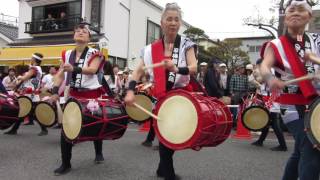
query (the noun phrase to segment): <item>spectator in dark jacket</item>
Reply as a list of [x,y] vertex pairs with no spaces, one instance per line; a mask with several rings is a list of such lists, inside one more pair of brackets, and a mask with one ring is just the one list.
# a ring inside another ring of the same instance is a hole
[[207,71],[204,78],[204,85],[209,96],[213,97],[220,98],[222,97],[224,93],[222,88],[220,86],[220,81],[219,74],[216,69],[215,66],[214,62],[213,60],[209,62]]
[[7,94],[8,94],[6,89],[2,83],[2,81],[0,81],[0,93]]

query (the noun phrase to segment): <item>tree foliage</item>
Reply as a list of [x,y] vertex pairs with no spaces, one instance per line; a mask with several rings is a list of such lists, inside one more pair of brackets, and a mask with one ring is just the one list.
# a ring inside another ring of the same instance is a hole
[[194,38],[195,36],[200,37],[204,35],[205,33],[202,29],[195,27],[191,27],[189,28],[182,33],[189,37]]
[[[241,40],[230,39],[226,39],[226,40],[216,43],[216,46],[209,47],[207,51],[201,46],[198,47],[198,58],[199,64],[202,62],[208,62],[213,59],[224,62],[228,67],[229,68],[233,68],[237,63],[242,62],[249,62],[249,58],[247,52],[241,51],[240,47],[242,44]],[[187,36],[197,42],[197,39],[193,39],[196,37],[200,37],[204,35],[205,34],[203,30],[202,30],[198,28],[192,27],[183,32],[187,35]]]
[[217,43],[217,46],[210,47],[208,50],[211,55],[216,58],[224,62],[228,67],[232,69],[236,64],[241,63],[249,63],[249,57],[247,53],[248,52],[242,51],[240,47],[242,44],[241,40],[237,39],[227,39],[223,41]]

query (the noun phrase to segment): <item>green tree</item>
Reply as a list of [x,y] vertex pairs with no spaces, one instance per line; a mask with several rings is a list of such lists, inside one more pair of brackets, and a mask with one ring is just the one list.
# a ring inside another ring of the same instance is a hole
[[[182,33],[186,35],[186,36],[194,41],[194,42],[198,44],[198,39],[205,36],[205,32],[201,29],[196,27],[191,27],[189,28]],[[211,54],[202,47],[200,45],[198,48],[198,62],[199,64],[203,62],[208,62],[211,58]]]
[[199,37],[200,37],[204,35],[205,33],[202,29],[195,27],[191,27],[189,28],[182,33],[184,34],[188,37],[194,39],[192,38]]
[[235,65],[241,62],[248,63],[250,62],[249,59],[248,53],[240,49],[240,47],[242,44],[241,40],[237,39],[224,39],[226,40],[217,43],[217,46],[210,47],[208,50],[208,51],[212,58],[213,57],[221,60],[226,64],[229,69],[233,69]]

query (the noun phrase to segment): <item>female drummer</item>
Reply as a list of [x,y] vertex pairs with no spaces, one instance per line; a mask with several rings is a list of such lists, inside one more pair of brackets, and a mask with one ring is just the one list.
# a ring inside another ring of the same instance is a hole
[[[101,70],[102,65],[104,58],[97,50],[87,46],[91,38],[90,30],[88,24],[82,23],[74,27],[74,40],[76,44],[76,48],[74,50],[70,50],[63,53],[62,56],[63,63],[60,68],[59,72],[55,75],[54,80],[54,86],[51,92],[54,94],[51,98],[52,101],[57,101],[59,98],[58,92],[60,86],[65,78],[65,72],[66,74],[66,84],[70,86],[70,96],[71,96],[77,99],[82,98],[92,99],[100,97],[101,95],[105,93],[104,90],[99,82],[97,73]],[[61,175],[66,173],[71,170],[71,164],[72,144],[66,141],[64,137],[61,132],[61,146],[62,162],[61,166],[54,171],[55,175]],[[96,157],[95,158],[95,163],[100,163],[104,161],[104,158],[102,152],[102,140],[95,140],[94,143]]]
[[[167,92],[173,89],[180,88],[189,89],[190,74],[195,74],[197,69],[197,61],[195,55],[195,43],[186,38],[182,37],[177,34],[182,23],[180,7],[175,3],[168,3],[163,12],[161,19],[161,26],[164,36],[159,40],[150,45],[146,46],[142,52],[141,56],[142,60],[134,71],[132,77],[133,80],[129,82],[129,89],[125,98],[125,102],[129,105],[133,104],[135,100],[134,90],[137,82],[143,74],[143,68],[145,65],[149,66],[152,64],[163,63],[165,68],[161,67],[149,69],[150,80],[155,82],[154,92],[154,96],[159,97],[163,96]],[[173,164],[173,158],[174,150],[167,147],[160,142],[159,147],[160,162],[157,170],[157,174],[159,177],[163,177],[167,180],[179,179],[179,176],[175,175]]]
[[[314,73],[316,68],[305,52],[311,52],[319,54],[320,46],[319,47],[320,37],[318,34],[305,33],[306,26],[312,18],[312,9],[306,0],[301,1],[295,0],[290,1],[285,11],[285,20],[284,22],[287,28],[286,34],[278,39],[271,41],[267,46],[264,53],[264,58],[260,70],[262,75],[268,84],[273,89],[282,89],[290,95],[287,99],[283,99],[281,103],[281,108],[286,110],[283,114],[282,118],[289,130],[293,135],[295,142],[294,150],[287,163],[283,177],[283,180],[292,180],[296,179],[305,180],[318,180],[320,171],[320,151],[314,149],[312,144],[306,135],[303,118],[305,106],[303,100],[307,102],[317,96],[317,93],[311,81],[303,81],[298,84],[285,87],[284,80],[288,80],[294,77],[298,77],[308,73]],[[271,71],[271,67],[275,67],[275,70],[281,74],[281,80],[272,75]],[[292,100],[297,100],[297,102],[293,102]],[[286,96],[282,95],[281,98]]]
[[[35,106],[35,103],[39,101],[39,98],[37,94],[36,96],[36,92],[39,90],[41,81],[42,74],[41,63],[43,59],[43,55],[39,53],[33,53],[31,59],[31,65],[28,71],[22,76],[18,76],[17,81],[18,86],[23,86],[19,88],[23,89],[21,91],[22,96],[23,95],[28,95],[31,99],[33,103],[33,106]],[[19,128],[23,120],[22,119],[18,121],[17,121],[9,131],[5,132],[5,134],[12,135],[16,135]],[[42,136],[49,134],[47,128],[43,126],[39,123],[39,124],[41,128],[41,132],[37,135]],[[29,117],[29,124],[34,124],[32,122],[35,117],[34,116],[34,112],[31,112],[31,114]]]

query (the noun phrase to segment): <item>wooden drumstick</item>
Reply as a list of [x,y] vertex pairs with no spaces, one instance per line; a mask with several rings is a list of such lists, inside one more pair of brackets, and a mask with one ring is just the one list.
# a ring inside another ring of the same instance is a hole
[[142,111],[154,118],[154,119],[161,120],[159,117],[145,109],[145,108],[136,103],[133,103],[134,107],[135,106]]
[[163,62],[159,62],[161,63],[150,64],[152,65],[144,66],[143,69],[144,71],[150,69],[156,68],[159,67],[164,66],[165,63]]
[[312,78],[319,77],[319,74],[310,74],[308,75],[307,75],[294,79],[286,81],[285,80],[285,85],[289,85],[295,83],[305,80],[314,79]]
[[56,101],[57,113],[58,123],[61,124],[62,124],[63,114],[62,109],[60,105],[59,101]]

